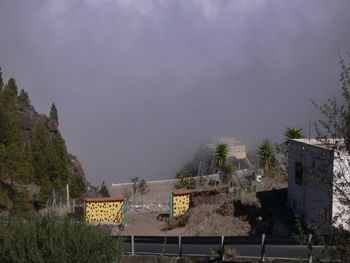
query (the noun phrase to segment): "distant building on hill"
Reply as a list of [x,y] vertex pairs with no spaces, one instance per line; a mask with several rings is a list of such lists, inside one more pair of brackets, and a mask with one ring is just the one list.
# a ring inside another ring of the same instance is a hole
[[[288,164],[288,204],[293,211],[301,220],[305,224],[312,223],[323,224],[327,226],[342,226],[346,229],[350,230],[350,212],[344,213],[345,209],[339,200],[343,197],[350,194],[349,185],[344,182],[346,181],[350,182],[349,156],[336,145],[343,144],[343,140],[332,140],[326,144],[314,139],[310,140],[306,139],[295,139],[290,141]],[[339,196],[339,190],[344,193]]]
[[228,157],[234,157],[238,159],[245,159],[246,157],[246,146],[242,144],[242,142],[238,140],[233,137],[215,137],[214,139],[214,143],[208,145],[210,148],[215,149],[218,143],[224,143],[228,145],[229,149]]

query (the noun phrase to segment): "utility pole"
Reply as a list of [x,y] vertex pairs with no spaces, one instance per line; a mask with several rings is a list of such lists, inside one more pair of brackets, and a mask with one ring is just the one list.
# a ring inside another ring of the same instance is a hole
[[311,122],[309,119],[309,132],[308,137],[309,135],[309,142],[311,139]]
[[198,167],[197,177],[196,182],[196,188],[199,188],[200,184],[199,186],[200,176],[201,162],[203,161],[200,161]]
[[53,188],[53,205],[52,203],[53,208],[56,208],[56,198],[55,191]]
[[67,183],[66,187],[67,193],[67,203],[68,211],[70,209],[69,198],[69,186]]
[[199,162],[199,163],[197,177],[201,176],[200,175],[201,163],[202,161]]

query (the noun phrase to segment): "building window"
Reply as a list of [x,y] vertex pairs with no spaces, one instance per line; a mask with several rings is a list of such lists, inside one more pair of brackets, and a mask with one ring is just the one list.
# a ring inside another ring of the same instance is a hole
[[295,183],[299,185],[303,185],[303,165],[299,162],[295,162]]

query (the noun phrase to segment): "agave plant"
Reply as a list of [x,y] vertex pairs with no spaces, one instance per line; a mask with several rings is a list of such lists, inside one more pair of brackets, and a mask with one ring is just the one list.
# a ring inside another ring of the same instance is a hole
[[303,134],[303,128],[287,127],[285,132],[284,135],[286,139],[286,141],[287,143],[289,139],[301,139],[306,137]]

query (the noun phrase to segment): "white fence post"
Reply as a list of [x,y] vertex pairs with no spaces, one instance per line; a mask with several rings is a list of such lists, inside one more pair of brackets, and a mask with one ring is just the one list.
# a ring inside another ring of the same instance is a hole
[[264,262],[265,260],[265,243],[266,235],[264,234],[262,234],[262,238],[261,249],[261,262]]
[[312,234],[309,234],[308,237],[308,263],[312,263],[313,259],[312,252],[313,249],[312,244]]
[[134,235],[132,235],[131,238],[132,254],[133,255],[135,255],[134,242]]
[[221,249],[222,253],[221,260],[224,261],[225,250],[224,241],[224,236],[221,236]]
[[178,238],[178,255],[181,259],[182,255],[182,242],[181,238],[182,240],[181,234]]

